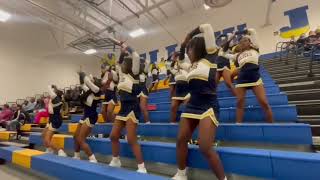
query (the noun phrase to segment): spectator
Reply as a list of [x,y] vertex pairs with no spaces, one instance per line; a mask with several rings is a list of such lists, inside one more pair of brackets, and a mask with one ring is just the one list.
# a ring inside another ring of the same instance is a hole
[[9,121],[10,121],[13,115],[13,113],[8,104],[5,104],[3,107],[3,109],[0,114],[0,127],[1,125],[4,129],[5,128],[8,122]]
[[12,131],[17,131],[18,133],[19,136],[20,134],[20,127],[25,124],[25,123],[30,121],[30,117],[29,117],[28,113],[23,110],[22,105],[17,105],[16,112],[15,110],[12,120],[8,123],[7,128],[7,130]]
[[28,113],[32,113],[35,108],[36,105],[35,98],[32,97],[30,100],[31,101],[28,101],[26,100],[23,105],[23,110]]
[[48,100],[43,97],[44,98],[39,99],[37,102],[37,104],[34,112],[35,112],[36,116],[35,114],[35,123],[38,124],[40,123],[41,118],[47,118],[49,117],[48,108]]

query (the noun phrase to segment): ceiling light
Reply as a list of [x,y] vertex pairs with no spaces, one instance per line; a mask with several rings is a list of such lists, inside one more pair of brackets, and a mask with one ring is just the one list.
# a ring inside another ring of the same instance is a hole
[[146,33],[145,32],[142,28],[140,28],[138,29],[133,31],[128,34],[133,38],[140,36]]
[[203,4],[203,5],[205,9],[205,10],[209,10],[210,8],[211,7],[206,4]]
[[86,50],[84,53],[88,55],[95,54],[97,51],[94,49],[88,49],[90,50]]
[[2,10],[0,10],[0,20],[1,22],[5,22],[10,19],[11,16],[12,15]]

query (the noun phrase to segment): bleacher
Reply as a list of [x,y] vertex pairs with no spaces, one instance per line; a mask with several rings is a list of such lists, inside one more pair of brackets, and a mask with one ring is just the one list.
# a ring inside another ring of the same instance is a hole
[[[318,170],[320,166],[320,155],[314,152],[311,129],[311,125],[303,123],[298,115],[300,108],[291,103],[292,98],[296,98],[287,87],[281,87],[283,81],[279,66],[286,63],[275,60],[264,61],[261,71],[269,102],[272,108],[275,121],[275,124],[266,124],[263,113],[256,99],[251,90],[247,93],[246,102],[246,110],[243,125],[235,124],[235,104],[236,100],[223,82],[219,84],[218,91],[220,110],[220,124],[216,137],[216,142],[212,142],[221,157],[225,170],[229,174],[235,179],[305,179],[319,179]],[[133,155],[129,146],[125,139],[121,140],[121,155],[127,161],[124,169],[117,169],[109,167],[103,163],[97,164],[92,164],[88,162],[59,157],[51,154],[47,154],[39,150],[43,150],[40,132],[34,132],[30,134],[29,141],[30,145],[38,150],[32,150],[10,147],[0,147],[0,153],[6,160],[15,164],[41,172],[60,179],[81,178],[110,179],[167,179],[172,176],[176,168],[175,140],[178,130],[178,125],[169,123],[170,104],[169,93],[167,89],[163,89],[158,92],[150,93],[149,105],[153,107],[150,113],[151,124],[144,124],[141,117],[138,129],[143,155],[150,173],[155,175],[149,175],[139,174],[130,170],[134,165]],[[110,159],[111,151],[111,143],[108,137],[112,128],[112,124],[104,123],[100,120],[98,124],[93,128],[92,137],[88,138],[88,142],[94,153],[99,155],[97,160]],[[196,144],[189,145],[188,167],[191,168],[190,179],[213,179],[212,175],[208,168],[208,164],[201,155]],[[76,125],[82,114],[71,114],[70,121],[66,121],[59,130],[59,134],[54,136],[54,143],[63,148],[71,155],[73,148],[73,140],[72,135],[75,131]],[[6,140],[10,140],[10,132],[0,132],[0,136]],[[32,125],[25,125],[24,130],[34,131]],[[288,77],[291,71],[286,69],[284,64],[282,74],[288,73]],[[193,140],[197,141],[197,132],[194,132]],[[289,67],[292,60],[288,59]],[[298,77],[301,72],[296,72]],[[100,113],[100,107],[96,110]],[[181,106],[179,113],[183,110]],[[301,60],[302,63],[308,60]]]
[[277,46],[278,52],[274,56],[267,59],[261,61],[263,65],[268,71],[271,76],[278,85],[279,85],[280,89],[288,95],[289,104],[293,104],[297,106],[298,122],[311,124],[313,137],[317,140],[320,135],[320,88],[320,69],[319,48],[313,48],[309,51],[302,51],[298,49],[298,45],[296,44],[290,49],[283,49],[279,47],[286,43],[280,42]]

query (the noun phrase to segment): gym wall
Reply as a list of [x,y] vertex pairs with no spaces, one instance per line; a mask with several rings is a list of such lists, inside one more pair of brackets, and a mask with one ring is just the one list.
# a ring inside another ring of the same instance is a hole
[[[187,33],[201,23],[210,23],[213,27],[215,32],[232,30],[233,31],[237,31],[239,25],[246,24],[248,28],[254,28],[257,30],[259,37],[259,41],[261,44],[261,54],[271,53],[275,51],[275,46],[278,41],[287,40],[273,34],[276,32],[280,33],[280,29],[289,25],[288,29],[284,28],[283,35],[301,32],[302,28],[307,29],[306,27],[310,27],[313,30],[320,25],[320,1],[316,0],[277,0],[272,6],[270,17],[270,21],[271,25],[264,27],[266,20],[267,9],[269,0],[233,0],[230,4],[225,7],[207,11],[202,7],[197,10],[190,10],[190,12],[178,17],[169,19],[169,20],[162,23],[175,38],[175,40],[158,25],[152,27],[146,28],[148,35],[140,37],[131,41],[141,54],[146,53],[148,58],[150,58],[149,52],[156,50],[158,50],[157,57],[154,59],[159,59],[162,57],[167,57],[166,47],[173,44],[180,44]],[[307,15],[303,15],[305,11]]]
[[[63,44],[63,40],[57,32],[54,38],[49,28],[45,25],[29,23],[8,21],[7,23],[0,23],[0,81],[1,85],[0,90],[0,105],[8,101],[14,101],[18,98],[23,98],[41,93],[46,92],[48,84],[55,84],[59,87],[64,87],[79,83],[77,72],[82,65],[84,71],[97,75],[99,74],[99,60],[93,56],[88,56],[82,53],[72,49]],[[69,42],[66,38],[64,42]]]

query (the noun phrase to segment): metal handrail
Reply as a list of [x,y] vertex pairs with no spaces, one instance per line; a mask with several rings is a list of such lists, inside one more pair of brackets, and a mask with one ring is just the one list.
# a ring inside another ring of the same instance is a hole
[[313,68],[313,60],[314,62],[317,58],[315,53],[319,52],[320,54],[320,44],[316,44],[312,46],[310,59],[309,66],[309,70],[308,77],[314,77]]

